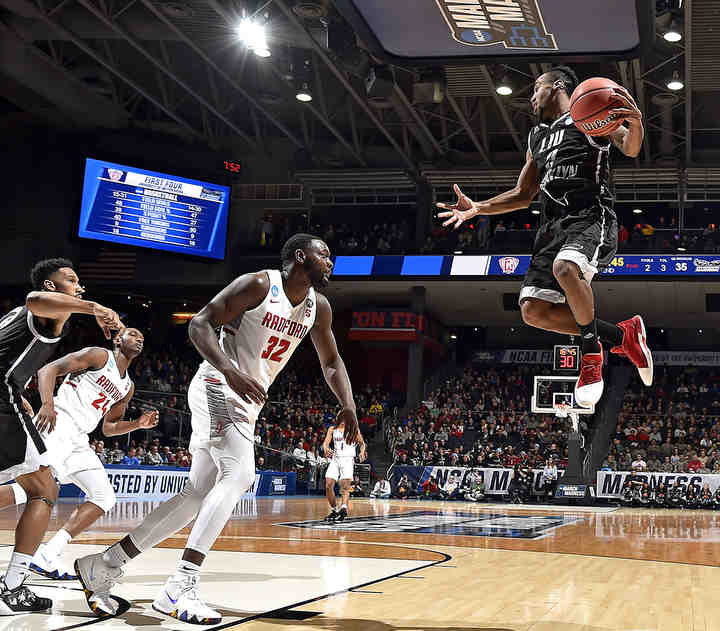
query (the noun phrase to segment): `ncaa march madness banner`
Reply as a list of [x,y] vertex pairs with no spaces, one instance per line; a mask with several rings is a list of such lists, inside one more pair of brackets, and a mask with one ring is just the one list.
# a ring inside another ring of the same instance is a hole
[[[635,474],[641,479],[648,482],[650,489],[654,490],[663,482],[668,488],[677,480],[684,492],[688,486],[693,486],[698,493],[706,482],[713,494],[720,485],[720,474],[665,473],[646,472]],[[620,498],[621,490],[625,480],[633,472],[623,471],[597,471],[596,494],[597,498]]]
[[[416,492],[422,492],[422,483],[434,476],[438,486],[441,490],[448,491],[458,483],[461,488],[465,483],[466,479],[471,470],[479,471],[484,482],[486,495],[504,495],[508,493],[508,486],[513,477],[513,469],[505,468],[479,468],[428,466],[423,467],[407,466],[395,466],[392,470],[392,485],[396,486],[402,476],[407,475],[410,482]],[[533,469],[533,493],[540,494],[542,490],[542,469]],[[560,480],[563,472],[558,470]]]

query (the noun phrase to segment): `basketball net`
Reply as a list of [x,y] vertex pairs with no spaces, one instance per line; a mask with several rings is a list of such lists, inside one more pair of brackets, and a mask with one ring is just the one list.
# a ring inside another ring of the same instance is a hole
[[572,422],[573,431],[578,433],[579,429],[579,416],[577,412],[572,411],[571,406],[567,404],[563,403],[558,403],[554,406],[555,410],[555,416],[559,418],[566,418],[569,416]]

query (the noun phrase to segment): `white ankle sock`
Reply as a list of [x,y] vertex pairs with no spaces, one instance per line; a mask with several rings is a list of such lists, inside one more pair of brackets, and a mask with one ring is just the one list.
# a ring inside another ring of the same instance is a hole
[[175,582],[181,582],[190,576],[190,578],[199,576],[199,573],[201,566],[197,564],[185,560],[181,560],[174,575],[171,580]]
[[33,559],[32,555],[13,552],[4,580],[6,587],[11,590],[21,585],[30,572],[29,566]]
[[115,568],[123,566],[131,560],[131,557],[126,554],[119,541],[107,549],[103,554],[103,560],[111,566]]
[[45,544],[46,548],[48,552],[57,556],[61,555],[67,544],[72,540],[72,536],[64,529],[62,529],[56,533],[52,539]]

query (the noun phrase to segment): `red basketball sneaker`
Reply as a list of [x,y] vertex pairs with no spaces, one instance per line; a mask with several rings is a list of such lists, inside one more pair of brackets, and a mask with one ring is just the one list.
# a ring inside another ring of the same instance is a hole
[[583,354],[581,363],[580,376],[575,387],[575,399],[578,405],[588,408],[592,407],[600,400],[604,388],[604,384],[602,376],[603,356],[602,347],[600,353],[589,353]]
[[630,319],[617,324],[624,332],[622,344],[611,349],[612,353],[627,356],[637,368],[639,374],[645,386],[651,386],[653,382],[653,361],[652,354],[647,344],[646,332],[643,320],[641,316],[637,315]]

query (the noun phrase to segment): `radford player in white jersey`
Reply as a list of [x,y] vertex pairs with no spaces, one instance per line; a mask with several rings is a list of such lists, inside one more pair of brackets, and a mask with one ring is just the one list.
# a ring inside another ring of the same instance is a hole
[[[144,339],[140,330],[125,327],[114,338],[114,351],[98,347],[89,347],[62,357],[44,366],[37,374],[42,406],[33,420],[47,450],[40,454],[32,441],[28,441],[25,462],[9,470],[13,476],[22,475],[46,465],[61,484],[74,483],[85,493],[86,501],[73,511],[69,519],[49,542],[40,545],[30,565],[31,570],[53,579],[73,580],[78,577],[61,567],[60,558],[65,546],[115,505],[116,498],[102,463],[89,444],[88,434],[95,430],[102,419],[102,432],[107,436],[126,434],[135,429],[147,429],[158,425],[158,412],[153,410],[146,412],[136,421],[122,421],[135,387],[127,373],[129,366],[142,350]],[[15,492],[14,503],[25,503],[20,487]],[[53,391],[57,378],[67,375],[54,397]],[[3,496],[0,508],[11,504]]]
[[[326,471],[326,496],[331,509],[330,514],[326,517],[326,521],[343,521],[348,515],[350,488],[353,477],[356,448],[360,447],[359,460],[364,461],[366,457],[366,448],[361,432],[357,432],[355,441],[351,442],[346,439],[346,435],[344,422],[340,421],[337,424],[329,427],[323,445],[324,452],[330,463]],[[337,507],[337,500],[334,490],[335,485],[339,480],[341,495],[341,505],[339,510]]]
[[[177,619],[198,624],[218,624],[222,616],[201,601],[197,587],[200,567],[242,495],[250,488],[255,478],[254,447],[254,424],[266,398],[267,389],[308,332],[318,354],[325,378],[342,407],[337,419],[345,424],[348,442],[355,442],[358,425],[351,385],[332,332],[332,310],[326,298],[314,291],[327,285],[332,268],[329,247],[319,238],[300,233],[287,240],[281,253],[283,271],[268,270],[240,276],[217,295],[191,321],[189,331],[191,341],[205,360],[194,377],[188,395],[192,416],[191,450],[193,457],[188,481],[183,491],[151,512],[138,528],[103,553],[80,558],[75,565],[91,609],[99,616],[117,613],[118,601],[109,594],[125,563],[177,532],[195,518],[177,573],[169,577],[152,604],[154,609]],[[222,326],[220,339],[214,332]]]

